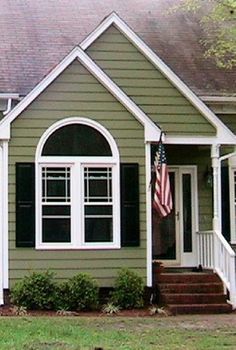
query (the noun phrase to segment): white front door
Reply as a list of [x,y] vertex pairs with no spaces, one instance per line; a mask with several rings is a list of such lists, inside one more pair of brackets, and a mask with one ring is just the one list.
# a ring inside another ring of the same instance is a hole
[[153,258],[163,262],[165,266],[195,266],[197,262],[196,235],[197,227],[197,168],[194,166],[175,166],[169,168],[170,181],[174,207],[172,213],[167,217],[160,220],[154,211],[153,213]]

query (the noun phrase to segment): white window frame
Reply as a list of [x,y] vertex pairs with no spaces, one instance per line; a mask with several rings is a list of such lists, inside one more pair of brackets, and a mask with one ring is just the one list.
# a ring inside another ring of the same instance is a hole
[[[56,123],[43,134],[39,142],[36,152],[36,239],[36,249],[42,250],[75,249],[120,249],[120,177],[119,154],[117,146],[111,134],[102,126],[96,122],[88,119],[75,117],[66,119]],[[71,167],[71,180],[70,184],[71,188],[71,242],[61,243],[46,243],[42,241],[42,205],[41,201],[42,197],[42,167]],[[84,221],[84,204],[83,175],[85,167],[111,167],[112,171],[112,186],[113,226],[113,238],[112,242],[85,242]],[[77,123],[87,125],[96,129],[105,137],[111,148],[112,156],[106,157],[101,157],[97,156],[91,157],[59,156],[41,156],[43,147],[48,138],[58,129],[64,126]]]

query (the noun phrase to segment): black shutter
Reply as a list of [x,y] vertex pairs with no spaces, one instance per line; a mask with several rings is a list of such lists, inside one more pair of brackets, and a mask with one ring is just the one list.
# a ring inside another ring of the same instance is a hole
[[16,163],[16,247],[35,247],[35,167],[34,163]]
[[121,166],[121,246],[139,246],[140,241],[139,224],[139,171],[137,163],[122,163]]

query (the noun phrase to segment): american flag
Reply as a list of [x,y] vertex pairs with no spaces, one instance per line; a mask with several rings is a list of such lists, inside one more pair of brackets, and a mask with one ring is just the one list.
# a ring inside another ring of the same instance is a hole
[[169,177],[166,158],[164,146],[162,142],[159,142],[158,147],[155,158],[154,164],[155,180],[153,206],[159,215],[160,217],[164,217],[168,215],[171,211],[173,207],[172,197],[171,193]]

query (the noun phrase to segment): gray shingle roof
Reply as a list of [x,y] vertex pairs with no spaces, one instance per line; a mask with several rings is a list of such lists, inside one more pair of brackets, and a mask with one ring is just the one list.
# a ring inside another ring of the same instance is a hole
[[36,0],[0,0],[0,92],[15,92],[25,95],[66,55],[78,44],[109,14],[114,11],[155,51],[194,92],[200,95],[231,95],[235,93],[236,70],[226,71],[218,69],[212,60],[203,58],[203,48],[198,41],[203,37],[203,33],[198,23],[196,15],[178,13],[167,15],[167,9],[180,0]]

